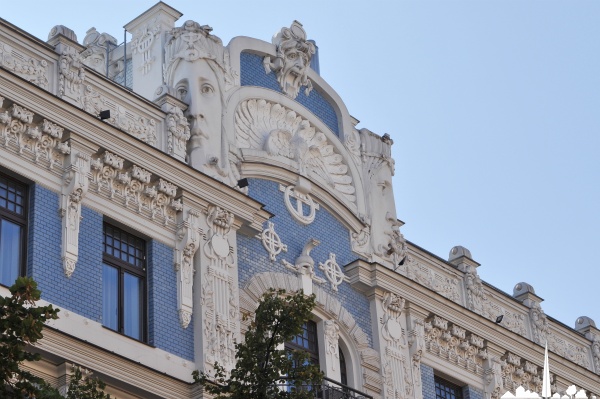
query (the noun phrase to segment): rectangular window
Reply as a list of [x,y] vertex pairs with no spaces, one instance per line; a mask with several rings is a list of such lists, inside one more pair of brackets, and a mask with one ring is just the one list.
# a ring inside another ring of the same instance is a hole
[[27,220],[27,186],[0,173],[0,284],[7,286],[13,285],[18,276],[22,275],[24,271],[25,251],[25,235]]
[[145,316],[146,254],[146,244],[144,240],[114,226],[104,222],[103,275],[103,325],[137,340],[146,341]]
[[459,386],[443,379],[437,376],[434,376],[435,387],[436,391],[436,399],[462,399],[462,388]]

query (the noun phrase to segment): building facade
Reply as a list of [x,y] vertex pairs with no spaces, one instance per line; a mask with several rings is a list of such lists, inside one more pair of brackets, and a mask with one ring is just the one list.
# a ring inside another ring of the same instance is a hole
[[553,392],[562,394],[571,383],[595,395],[600,394],[600,332],[590,318],[580,317],[573,329],[545,315],[532,285],[519,282],[511,296],[480,280],[471,252],[457,245],[445,260],[404,239],[396,212],[392,181],[391,138],[358,127],[339,96],[318,74],[317,48],[298,21],[280,29],[271,42],[245,37],[234,38],[225,46],[208,25],[182,20],[182,14],[161,1],[124,26],[133,38],[125,46],[110,35],[91,29],[81,43],[65,25],[53,28],[45,42],[0,19],[0,295],[5,295],[17,275],[29,275],[37,281],[44,301],[60,308],[60,319],[50,324],[37,348],[44,360],[25,367],[65,390],[73,364],[85,368],[108,383],[107,391],[118,398],[196,398],[204,395],[192,378],[192,370],[211,371],[215,360],[229,369],[235,365],[234,343],[242,338],[260,296],[271,287],[316,294],[317,306],[305,332],[290,345],[307,349],[342,396],[357,397],[423,399],[495,399],[519,386],[541,391],[544,344],[549,343]]

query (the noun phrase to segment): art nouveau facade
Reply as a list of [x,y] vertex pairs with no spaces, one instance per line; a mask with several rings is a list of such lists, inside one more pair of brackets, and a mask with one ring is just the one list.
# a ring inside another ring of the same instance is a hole
[[180,19],[181,13],[160,2],[126,25],[133,38],[125,48],[111,36],[91,28],[81,45],[68,27],[56,26],[45,43],[0,20],[0,283],[7,287],[18,274],[28,274],[37,280],[44,300],[61,308],[60,319],[51,324],[38,348],[45,360],[30,367],[53,384],[64,388],[73,363],[90,370],[110,384],[108,392],[119,398],[202,398],[201,389],[191,383],[193,369],[210,370],[215,360],[229,368],[235,364],[233,345],[248,327],[243,315],[251,315],[260,296],[271,287],[315,293],[318,304],[304,340],[330,380],[343,383],[372,398],[442,398],[494,399],[520,385],[540,391],[544,342],[549,342],[553,391],[561,393],[572,383],[592,394],[600,394],[600,332],[590,318],[582,317],[572,329],[546,316],[531,285],[519,283],[512,297],[481,281],[469,250],[455,246],[446,261],[403,239],[396,213],[392,183],[391,138],[359,128],[337,94],[315,71],[315,47],[298,21],[278,31],[271,42],[239,36],[225,46],[208,26]]

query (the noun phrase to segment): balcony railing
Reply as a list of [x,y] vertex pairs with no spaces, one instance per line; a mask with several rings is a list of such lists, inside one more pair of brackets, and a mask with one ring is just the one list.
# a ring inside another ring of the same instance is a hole
[[[322,384],[313,386],[314,385],[307,385],[299,387],[299,389],[313,391],[315,399],[373,399],[373,397],[369,395],[336,381],[328,378],[324,377]],[[298,389],[297,387],[283,384],[281,388],[287,390]]]

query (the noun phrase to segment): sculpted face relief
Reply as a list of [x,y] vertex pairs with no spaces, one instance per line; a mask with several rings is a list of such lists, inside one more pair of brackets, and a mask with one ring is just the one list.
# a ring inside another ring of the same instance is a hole
[[187,153],[188,163],[193,167],[220,180],[228,176],[229,172],[227,143],[222,131],[223,92],[228,71],[224,48],[220,39],[210,33],[213,29],[193,21],[186,21],[183,26],[172,30],[165,49],[164,81],[173,95],[189,105],[185,113],[189,121],[191,137],[187,145]]
[[265,57],[263,62],[266,73],[275,72],[277,77],[278,82],[284,94],[292,98],[296,98],[302,86],[306,86],[305,93],[307,96],[312,89],[312,84],[307,75],[312,56],[316,51],[315,45],[306,39],[306,33],[301,25],[298,21],[294,21],[290,28],[282,28],[280,32],[273,37],[273,43],[276,47],[276,56],[272,63],[270,56]]
[[188,143],[188,151],[189,163],[192,167],[202,170],[206,164],[218,164],[221,130],[221,121],[222,107],[220,86],[216,74],[210,66],[209,61],[202,59],[191,61],[181,60],[175,68],[173,75],[173,88],[177,97],[189,105],[186,114],[190,122],[191,137]]

